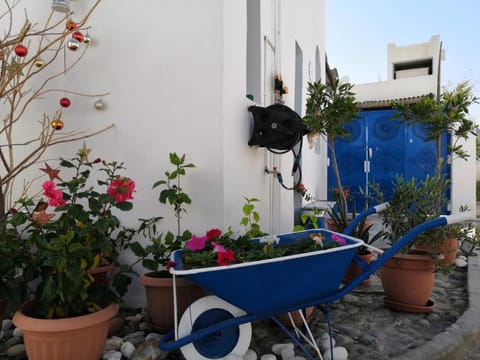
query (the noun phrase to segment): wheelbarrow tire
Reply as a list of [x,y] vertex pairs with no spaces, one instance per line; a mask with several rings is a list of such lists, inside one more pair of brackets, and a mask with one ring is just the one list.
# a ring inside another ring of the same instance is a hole
[[[221,329],[211,335],[181,347],[181,351],[186,360],[206,360],[226,358],[230,355],[242,358],[247,351],[249,347],[252,335],[252,330],[250,322]],[[190,305],[183,314],[179,323],[178,330],[179,339],[189,335],[195,331],[231,318],[246,315],[244,311],[225,301],[214,295],[210,295],[199,299]]]

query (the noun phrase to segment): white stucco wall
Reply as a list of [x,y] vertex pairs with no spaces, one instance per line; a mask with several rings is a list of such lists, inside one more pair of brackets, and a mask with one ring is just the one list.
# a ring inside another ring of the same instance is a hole
[[[120,215],[126,225],[135,225],[138,218],[156,215],[165,217],[160,223],[161,231],[174,230],[175,225],[172,208],[158,203],[158,190],[152,190],[152,185],[169,167],[168,152],[184,153],[197,167],[189,170],[182,186],[193,200],[182,220],[183,227],[199,234],[212,227],[225,228],[239,225],[244,197],[255,197],[261,200],[257,207],[262,217],[262,227],[280,232],[291,231],[293,224],[293,192],[280,189],[278,183],[264,173],[264,167],[270,164],[269,156],[264,149],[251,148],[247,145],[251,129],[251,120],[247,107],[253,103],[246,98],[246,1],[212,0],[207,1],[177,0],[153,1],[104,0],[92,16],[88,32],[93,41],[87,55],[76,69],[58,80],[56,86],[88,94],[111,93],[103,98],[106,110],[98,111],[93,108],[94,98],[71,95],[72,106],[64,111],[65,131],[75,129],[98,129],[113,122],[114,128],[106,133],[87,140],[87,147],[92,149],[89,157],[123,161],[129,174],[137,183],[133,211]],[[306,80],[315,79],[315,49],[319,47],[322,61],[320,68],[324,70],[324,1],[300,0],[292,2],[261,0],[261,37],[274,38],[273,9],[281,5],[278,44],[282,76],[290,91],[284,98],[286,105],[293,107],[295,90],[295,41],[301,46],[303,53],[303,78],[302,103],[305,99]],[[323,192],[323,175],[318,153],[304,145],[303,166],[305,184],[314,191]],[[52,113],[58,106],[58,100],[63,94],[50,95],[32,106],[31,113],[35,120],[44,112]],[[49,10],[45,3],[34,0],[24,0],[22,4],[35,21],[42,23]],[[82,141],[63,145],[49,150],[46,158],[72,157],[82,145]],[[143,306],[143,289],[135,278],[126,300],[129,305]],[[286,182],[290,180],[292,157],[289,153],[278,158]],[[72,2],[72,10],[80,15],[93,0]],[[26,176],[39,173],[35,166]],[[271,196],[279,196],[273,204]],[[71,55],[67,49],[67,63]],[[125,254],[126,261],[133,259]]]

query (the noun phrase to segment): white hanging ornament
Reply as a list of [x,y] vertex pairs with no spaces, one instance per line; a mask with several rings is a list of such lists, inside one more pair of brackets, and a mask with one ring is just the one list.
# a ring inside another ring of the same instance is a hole
[[102,99],[98,99],[100,100],[97,100],[94,104],[95,109],[99,110],[103,110],[105,108],[105,104],[103,103]]
[[71,50],[74,51],[78,49],[80,45],[80,42],[76,39],[73,38],[69,39],[67,43],[67,47]]
[[69,5],[69,0],[53,0],[52,5],[52,9],[55,11],[67,13],[70,10]]

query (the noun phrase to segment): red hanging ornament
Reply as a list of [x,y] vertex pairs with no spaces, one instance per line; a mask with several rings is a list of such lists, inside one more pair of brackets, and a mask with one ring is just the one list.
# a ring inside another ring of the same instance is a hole
[[23,45],[17,45],[14,50],[17,56],[24,57],[27,55],[28,51],[28,49]]
[[64,97],[60,99],[60,105],[63,107],[68,108],[71,104],[71,102],[69,98],[65,97]]
[[77,31],[72,34],[72,38],[73,38],[79,41],[79,42],[83,42],[84,41],[84,37],[83,33],[79,32],[81,31]]
[[64,126],[64,124],[62,120],[60,119],[56,119],[51,122],[51,124],[52,128],[56,130],[62,130]]
[[77,23],[70,19],[68,21],[67,19],[66,25],[66,29],[70,31],[73,30],[75,30],[77,27]]

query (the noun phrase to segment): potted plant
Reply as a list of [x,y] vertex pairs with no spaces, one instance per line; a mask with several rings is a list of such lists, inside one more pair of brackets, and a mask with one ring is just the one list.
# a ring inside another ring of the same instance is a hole
[[[418,236],[407,246],[385,263],[380,269],[380,276],[386,297],[385,304],[392,308],[405,311],[422,313],[432,311],[434,305],[430,297],[434,283],[434,275],[438,267],[438,261],[442,256],[433,245],[443,241],[445,232],[452,230],[445,227],[426,231]],[[446,200],[445,191],[449,183],[441,176],[428,176],[425,180],[420,182],[415,179],[407,180],[401,176],[395,180],[393,196],[389,202],[389,206],[380,215],[387,232],[387,241],[391,244],[395,243],[416,226],[439,215],[436,211],[439,205],[443,206]],[[432,244],[429,251],[418,247],[427,243]]]
[[[160,218],[156,217],[142,220],[141,230],[149,244],[144,246],[138,242],[132,244],[131,248],[135,255],[140,258],[142,265],[150,271],[140,276],[140,281],[145,289],[148,310],[153,327],[158,331],[163,332],[170,330],[174,325],[172,290],[173,286],[173,280],[167,269],[171,252],[179,248],[192,236],[189,230],[182,231],[181,225],[182,213],[186,212],[185,205],[190,204],[192,198],[182,189],[181,178],[186,175],[186,169],[195,167],[194,163],[187,163],[185,155],[180,156],[175,152],[169,154],[169,159],[174,168],[172,171],[165,171],[164,178],[155,182],[153,188],[162,187],[159,196],[159,203],[172,205],[176,221],[176,235],[169,230],[165,235],[158,233],[156,224]],[[191,302],[204,294],[200,288],[180,277],[176,284],[179,297],[179,311],[186,309]]]
[[[432,96],[421,98],[417,102],[410,104],[406,104],[392,103],[393,108],[396,112],[393,117],[394,120],[410,125],[420,124],[425,127],[426,134],[425,141],[433,141],[435,144],[435,160],[436,158],[435,174],[436,178],[442,176],[444,167],[447,163],[442,157],[442,140],[445,139],[446,135],[450,135],[451,141],[447,146],[448,151],[452,158],[458,157],[465,160],[470,156],[465,151],[460,140],[466,140],[471,136],[477,136],[478,125],[468,118],[469,107],[473,104],[478,103],[479,99],[474,96],[472,87],[467,80],[458,84],[452,89],[447,89],[435,98]],[[453,264],[455,257],[458,242],[456,238],[444,238],[447,252],[449,253],[448,259],[448,263]],[[440,214],[442,210],[442,201],[439,194],[435,210],[435,214]]]
[[[367,217],[363,217],[348,235],[363,240],[366,246],[363,245],[359,247],[356,254],[357,258],[350,265],[344,278],[344,282],[348,283],[361,273],[363,265],[371,263],[375,254],[368,245],[372,245],[381,240],[386,236],[386,232],[382,229],[374,230],[376,224]],[[373,182],[368,185],[368,192],[361,188],[359,190],[360,195],[364,198],[364,210],[366,210],[375,204],[379,204],[384,202],[384,195],[378,183]],[[335,227],[344,229],[349,225],[350,221],[342,217],[334,208],[330,208],[331,218]],[[357,217],[355,197],[351,195],[346,199],[351,201],[352,214],[352,218]],[[367,285],[371,282],[369,277],[362,282],[362,285]]]
[[[347,199],[341,179],[340,174],[339,165],[337,161],[335,149],[335,143],[338,138],[342,138],[348,140],[350,134],[345,125],[359,118],[359,114],[360,110],[356,103],[354,94],[351,90],[354,86],[349,83],[342,83],[337,80],[332,83],[324,84],[320,81],[311,83],[308,83],[308,97],[306,103],[306,114],[303,119],[311,133],[310,137],[316,134],[324,135],[327,139],[327,143],[331,156],[331,161],[336,181],[336,187],[334,195],[337,205],[339,216],[343,219],[347,219],[348,210],[347,203]],[[340,233],[344,229],[339,229]]]
[[[62,170],[69,171],[71,177],[66,181],[64,172],[49,167],[49,179],[42,184],[43,194],[38,198],[24,196],[18,200],[16,208],[11,210],[7,225],[8,230],[28,247],[28,258],[23,271],[30,278],[35,279],[32,300],[23,305],[13,316],[13,323],[23,330],[28,359],[77,358],[79,353],[84,358],[96,359],[100,357],[107,336],[109,321],[118,311],[118,305],[131,279],[124,274],[116,274],[111,287],[108,283],[95,281],[90,272],[101,266],[103,261],[115,261],[117,252],[133,234],[133,230],[122,227],[114,210],[125,211],[131,210],[135,184],[132,180],[119,174],[123,167],[121,163],[98,160],[89,162],[83,152],[79,156],[70,160],[61,159],[60,164]],[[104,174],[105,178],[98,177],[96,183],[89,179],[98,165],[98,174]],[[47,348],[38,344],[46,341],[50,344]]]

